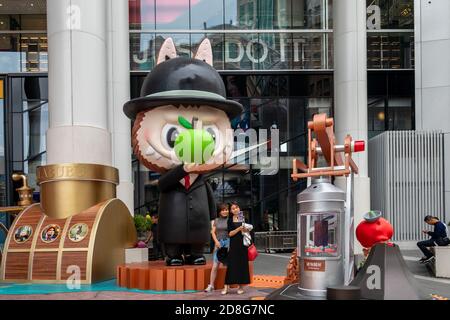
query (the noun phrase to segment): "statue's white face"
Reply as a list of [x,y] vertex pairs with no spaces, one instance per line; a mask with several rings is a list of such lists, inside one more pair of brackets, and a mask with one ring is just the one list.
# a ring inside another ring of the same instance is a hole
[[180,106],[166,105],[145,112],[141,121],[135,121],[134,148],[136,155],[140,157],[151,165],[155,166],[164,170],[169,170],[183,163],[175,154],[175,141],[179,134],[188,130],[179,123],[180,116],[190,122],[195,118],[198,119],[195,123],[195,129],[203,130],[209,133],[215,139],[214,148],[212,156],[206,163],[213,163],[222,164],[226,162],[231,155],[233,147],[233,135],[229,119],[224,111],[208,106]]

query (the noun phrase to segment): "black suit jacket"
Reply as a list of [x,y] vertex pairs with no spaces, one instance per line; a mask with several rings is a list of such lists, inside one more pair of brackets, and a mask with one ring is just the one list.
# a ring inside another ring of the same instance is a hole
[[187,174],[184,170],[182,164],[164,174],[160,178],[158,184],[160,190],[158,236],[160,242],[171,244],[192,244],[207,243],[210,239],[211,220],[215,219],[216,215],[216,205],[212,190],[209,184],[204,179],[200,174],[187,191],[179,181],[184,178]]

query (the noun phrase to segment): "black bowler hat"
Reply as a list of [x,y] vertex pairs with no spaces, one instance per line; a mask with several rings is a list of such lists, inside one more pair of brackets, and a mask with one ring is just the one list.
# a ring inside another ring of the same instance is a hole
[[141,91],[141,97],[131,100],[124,105],[124,112],[129,118],[134,120],[139,112],[143,111],[147,111],[163,105],[207,105],[222,110],[232,119],[240,115],[243,109],[241,104],[235,101],[226,99],[226,91],[222,79],[216,70],[211,66],[202,60],[180,57],[167,60],[157,65],[147,76],[143,84]]

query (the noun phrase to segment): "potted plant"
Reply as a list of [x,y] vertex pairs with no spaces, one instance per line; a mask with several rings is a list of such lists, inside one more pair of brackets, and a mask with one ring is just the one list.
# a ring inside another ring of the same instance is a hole
[[134,221],[138,236],[138,241],[144,241],[147,239],[148,233],[151,229],[151,220],[144,216],[139,214],[134,216]]

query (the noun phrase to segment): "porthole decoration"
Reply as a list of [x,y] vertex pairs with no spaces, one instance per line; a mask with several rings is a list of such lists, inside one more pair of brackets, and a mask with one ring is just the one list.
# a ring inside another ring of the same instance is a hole
[[15,242],[20,244],[26,242],[31,238],[33,231],[32,227],[28,225],[24,225],[17,228],[14,234],[14,238]]
[[70,228],[68,236],[71,241],[74,242],[79,242],[83,240],[87,235],[89,230],[88,226],[84,223],[79,223],[74,225]]
[[49,225],[44,228],[41,234],[41,240],[46,243],[50,243],[55,241],[59,236],[61,231],[61,229],[58,225],[52,224],[53,225]]

